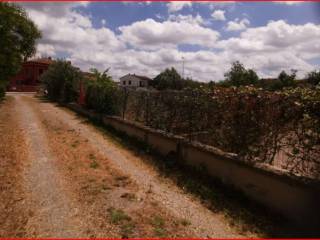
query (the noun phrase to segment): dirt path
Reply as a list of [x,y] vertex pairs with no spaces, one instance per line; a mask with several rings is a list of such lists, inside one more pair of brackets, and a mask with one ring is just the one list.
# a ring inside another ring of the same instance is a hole
[[195,198],[185,193],[170,181],[159,176],[157,171],[131,152],[120,147],[107,138],[93,127],[85,123],[73,113],[57,107],[50,103],[41,102],[30,95],[13,94],[18,123],[23,129],[29,151],[27,164],[24,171],[26,192],[29,192],[27,207],[34,210],[26,225],[27,236],[42,237],[196,237],[229,238],[254,236],[250,233],[241,234],[229,226],[225,218],[220,214],[215,214],[207,209]]
[[28,159],[30,160],[28,165],[25,169],[25,179],[27,192],[30,192],[30,199],[29,206],[34,209],[34,213],[33,217],[29,219],[27,227],[31,236],[38,237],[55,237],[59,238],[72,237],[81,237],[81,227],[83,224],[78,215],[78,210],[67,197],[63,188],[62,179],[55,166],[54,162],[56,161],[55,156],[51,153],[45,136],[40,126],[41,124],[29,104],[22,100],[23,96],[15,96],[18,121],[20,126],[27,137],[29,153]]

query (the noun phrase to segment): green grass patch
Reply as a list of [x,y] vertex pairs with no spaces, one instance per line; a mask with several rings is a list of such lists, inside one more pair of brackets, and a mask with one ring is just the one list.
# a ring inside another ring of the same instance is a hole
[[127,221],[131,221],[131,217],[129,216],[122,210],[121,209],[109,208],[108,210],[110,218],[111,223],[116,224],[123,223],[121,222]]
[[157,237],[166,237],[167,233],[166,229],[165,228],[165,221],[162,217],[158,216],[154,216],[151,220],[151,224],[154,228],[154,232]]
[[131,222],[126,222],[128,223],[125,223],[120,226],[120,231],[122,239],[123,238],[130,238],[134,232],[135,226],[135,224]]
[[187,226],[191,225],[191,222],[189,220],[185,219],[182,219],[178,222],[183,226]]
[[96,161],[92,161],[90,164],[90,168],[96,169],[100,166],[99,165]]

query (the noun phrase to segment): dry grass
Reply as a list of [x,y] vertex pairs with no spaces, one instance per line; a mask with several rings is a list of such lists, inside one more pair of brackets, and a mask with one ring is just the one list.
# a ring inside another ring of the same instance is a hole
[[9,237],[26,237],[26,229],[25,229],[28,217],[31,212],[27,212],[24,205],[25,195],[22,185],[22,179],[23,165],[27,158],[27,148],[24,136],[23,135],[17,124],[14,108],[14,99],[10,97],[7,97],[0,107],[0,184],[1,182],[0,189],[0,238]]
[[[40,111],[38,103],[33,103],[33,108],[41,120],[49,142],[49,146],[58,160],[57,165],[60,171],[62,171],[69,185],[68,187],[74,198],[76,198],[82,208],[88,211],[94,228],[88,229],[90,237],[123,237],[121,238],[157,237],[163,236],[170,237],[186,237],[191,236],[192,231],[188,225],[180,224],[175,224],[180,221],[174,217],[163,208],[160,203],[155,203],[152,197],[152,193],[146,193],[140,190],[138,185],[133,181],[129,177],[112,166],[111,162],[96,151],[95,147],[91,145],[87,139],[79,135],[78,131],[59,121],[55,117],[56,112],[47,110],[45,114]],[[165,221],[165,225],[155,226],[151,220],[154,216],[158,216]]]

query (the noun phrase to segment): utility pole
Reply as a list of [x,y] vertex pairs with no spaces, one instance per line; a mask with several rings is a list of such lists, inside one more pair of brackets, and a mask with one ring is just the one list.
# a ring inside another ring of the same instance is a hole
[[184,57],[182,55],[182,76],[184,80]]

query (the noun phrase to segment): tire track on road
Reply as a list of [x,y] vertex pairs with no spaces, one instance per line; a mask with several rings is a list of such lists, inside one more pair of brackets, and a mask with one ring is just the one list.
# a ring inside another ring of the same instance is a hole
[[27,224],[28,235],[34,237],[57,238],[67,238],[71,237],[75,238],[84,237],[82,230],[84,225],[79,214],[79,210],[68,197],[63,188],[62,178],[56,170],[54,154],[49,149],[46,137],[41,128],[41,123],[37,118],[33,110],[26,101],[22,100],[25,95],[11,95],[15,98],[16,104],[17,117],[20,126],[24,131],[27,141],[29,153],[29,163],[25,170],[25,181],[27,190],[30,196],[29,208],[34,210],[34,215],[29,220]]

